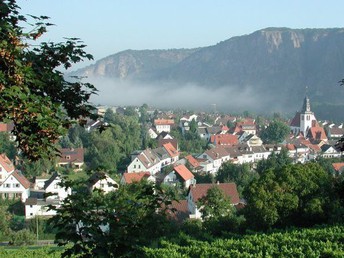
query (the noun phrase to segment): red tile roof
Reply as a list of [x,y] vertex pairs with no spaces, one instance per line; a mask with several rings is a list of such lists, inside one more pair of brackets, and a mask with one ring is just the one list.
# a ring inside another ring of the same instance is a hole
[[223,157],[231,155],[223,148],[225,147],[219,146],[216,147],[206,151],[205,153],[212,159],[214,160],[221,159]]
[[218,184],[196,184],[192,186],[189,187],[189,193],[191,190],[191,193],[193,197],[194,202],[196,202],[206,195],[208,190],[213,187],[217,187],[221,189],[223,191],[226,196],[230,197],[231,202],[232,204],[236,204],[240,202],[240,200],[236,185],[235,183],[220,183]]
[[326,134],[324,130],[324,128],[320,127],[311,127],[308,132],[308,137],[315,140],[327,140],[327,138]]
[[82,148],[63,148],[59,151],[61,152],[61,156],[59,162],[62,163],[67,163],[80,162],[84,162],[84,149]]
[[9,158],[7,157],[5,153],[1,153],[3,154],[0,154],[0,163],[5,170],[9,173],[13,171],[15,168],[13,164]]
[[188,207],[187,200],[181,200],[177,201],[172,201],[171,205],[169,207],[175,211],[170,211],[168,214],[168,218],[175,220],[178,222],[182,222],[189,217],[189,212]]
[[155,119],[154,122],[155,125],[174,125],[174,120],[170,119]]
[[212,135],[210,141],[211,142],[217,145],[234,145],[238,144],[238,139],[236,135],[228,134],[221,134],[217,135]]
[[181,164],[181,165],[176,166],[173,168],[175,172],[179,174],[185,182],[186,181],[190,179],[193,179],[194,177],[194,175],[189,171],[185,165]]
[[163,145],[163,146],[171,157],[175,157],[179,155],[179,153],[171,143],[170,142]]
[[344,166],[344,162],[339,162],[341,163],[332,163],[333,168],[337,171],[339,171],[337,172],[341,171]]
[[26,177],[17,171],[15,171],[10,175],[13,175],[24,188],[27,189],[29,188],[31,183],[30,183]]
[[187,159],[188,162],[195,168],[200,166],[200,163],[191,155],[189,155],[184,158]]
[[143,178],[147,178],[151,175],[150,174],[149,172],[139,172],[137,173],[123,173],[123,177],[125,182],[128,184],[141,181]]
[[0,132],[11,132],[13,130],[14,126],[14,124],[12,123],[0,123]]

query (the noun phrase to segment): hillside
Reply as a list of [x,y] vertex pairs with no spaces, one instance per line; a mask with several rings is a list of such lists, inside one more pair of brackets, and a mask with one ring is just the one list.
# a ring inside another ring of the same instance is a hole
[[[248,35],[234,37],[212,46],[195,49],[147,50],[138,51],[130,50],[118,53],[100,60],[92,65],[76,72],[80,75],[116,79],[154,84],[158,87],[163,82],[174,83],[178,85],[196,85],[209,90],[226,89],[228,103],[236,92],[245,104],[252,102],[259,103],[258,110],[275,109],[279,111],[292,111],[299,108],[308,87],[308,94],[313,103],[320,105],[324,103],[343,104],[344,90],[339,87],[338,81],[344,77],[344,29],[340,28],[326,29],[305,29],[267,28]],[[242,109],[253,108],[249,106]]]

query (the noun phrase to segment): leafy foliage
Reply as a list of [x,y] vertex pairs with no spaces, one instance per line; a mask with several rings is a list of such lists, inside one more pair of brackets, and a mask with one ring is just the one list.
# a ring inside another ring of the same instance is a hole
[[248,234],[244,236],[238,236],[225,239],[216,239],[212,241],[200,241],[189,238],[183,239],[181,243],[176,243],[164,240],[161,241],[159,248],[144,248],[145,252],[145,257],[167,258],[196,257],[284,257],[343,257],[344,253],[344,247],[343,243],[344,237],[344,226],[331,226],[331,227],[297,230],[293,230],[264,234]]
[[308,163],[306,164],[298,164],[285,166],[280,169],[270,169],[266,171],[257,179],[253,180],[245,192],[245,196],[247,199],[247,206],[244,211],[247,221],[250,222],[252,228],[259,229],[263,229],[281,226],[308,226],[326,222],[329,210],[329,205],[331,198],[331,178],[328,173],[323,170],[321,166],[315,163]]
[[[62,256],[80,255],[78,257],[120,257],[137,256],[140,251],[140,247],[149,243],[156,238],[162,236],[165,229],[166,222],[165,217],[166,212],[164,207],[168,207],[171,203],[169,197],[165,195],[159,187],[155,187],[147,182],[142,182],[121,186],[117,191],[106,194],[104,192],[97,190],[90,192],[86,190],[78,192],[68,197],[57,211],[57,216],[53,217],[51,221],[59,231],[55,237],[61,245],[65,245],[66,249]],[[84,182],[80,182],[78,189],[82,189]]]
[[259,175],[253,171],[251,171],[250,166],[250,165],[246,163],[244,164],[235,164],[228,162],[227,162],[223,164],[222,165],[216,175],[216,181],[223,183],[235,182],[238,188],[239,193],[242,194],[244,188],[246,188],[251,181]]
[[30,31],[25,33],[20,24],[30,25],[25,16],[19,14],[19,8],[14,0],[0,2],[0,100],[2,104],[0,110],[0,121],[12,121],[14,125],[13,133],[20,149],[27,157],[33,160],[54,156],[58,152],[55,146],[57,140],[72,123],[71,119],[77,119],[80,123],[84,123],[84,117],[92,116],[91,112],[93,108],[88,102],[90,96],[97,91],[92,85],[78,81],[68,82],[58,68],[69,69],[73,63],[81,62],[85,58],[91,60],[92,56],[84,52],[85,45],[77,39],[67,39],[65,43],[42,43],[35,47],[29,42],[36,42],[46,31],[49,24],[46,16],[30,16],[34,21]]
[[269,124],[267,128],[263,129],[260,136],[264,143],[279,143],[283,141],[290,132],[290,130],[289,126],[282,122],[278,120],[274,120]]
[[214,185],[214,187],[212,187],[208,190],[206,195],[200,199],[198,205],[201,207],[200,210],[202,213],[202,219],[206,219],[205,220],[209,219],[213,219],[217,220],[218,218],[230,216],[233,212],[233,208],[231,205],[230,198],[226,196],[222,190]]

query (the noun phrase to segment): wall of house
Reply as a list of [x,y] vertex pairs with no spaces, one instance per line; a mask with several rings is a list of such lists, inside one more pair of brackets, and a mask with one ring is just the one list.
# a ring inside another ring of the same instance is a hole
[[20,198],[22,202],[25,202],[29,195],[30,191],[29,189],[25,189],[18,181],[14,176],[10,175],[5,182],[1,185],[0,186],[0,194],[2,198],[9,199],[13,199]]
[[41,205],[35,204],[37,205],[25,205],[25,218],[28,219],[34,218],[36,216],[52,216],[56,215],[56,211],[54,210],[47,210],[49,209],[45,206],[47,205]]
[[92,190],[96,189],[100,189],[104,191],[106,193],[113,191],[116,191],[118,189],[118,185],[114,180],[109,177],[107,177],[105,178],[100,180],[94,184]]

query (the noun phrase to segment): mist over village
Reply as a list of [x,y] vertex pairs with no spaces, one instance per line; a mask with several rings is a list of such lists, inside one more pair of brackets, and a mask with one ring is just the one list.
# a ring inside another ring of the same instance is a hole
[[58,3],[42,1],[6,0],[0,3],[0,140],[0,257],[262,257],[344,257],[344,101],[344,28],[337,16],[344,3],[338,2],[336,7],[315,1],[280,3],[231,3],[221,0],[221,7],[197,1],[169,3],[153,1],[149,4],[136,1],[100,3],[62,0]]

